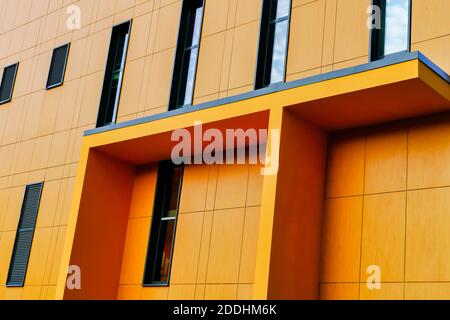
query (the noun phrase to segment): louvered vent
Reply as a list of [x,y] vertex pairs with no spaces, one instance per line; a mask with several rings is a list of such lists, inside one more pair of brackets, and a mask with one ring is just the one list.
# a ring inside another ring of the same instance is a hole
[[30,253],[36,222],[39,204],[43,185],[43,183],[36,184],[27,186],[25,193],[20,220],[17,233],[9,272],[7,286],[23,286],[24,284],[27,267],[29,259]]

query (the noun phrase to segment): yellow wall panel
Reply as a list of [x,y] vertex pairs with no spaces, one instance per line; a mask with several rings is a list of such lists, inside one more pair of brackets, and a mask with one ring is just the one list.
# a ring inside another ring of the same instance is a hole
[[146,58],[141,58],[136,60],[128,62],[126,68],[123,83],[123,91],[121,97],[120,103],[120,107],[118,110],[118,117],[134,114],[144,111],[144,106],[140,104],[140,97],[142,86],[141,86],[145,68]]
[[250,165],[249,176],[247,195],[247,206],[260,206],[262,199],[262,192],[263,180],[264,176],[261,174],[263,167],[258,165]]
[[331,144],[329,150],[329,161],[327,187],[327,197],[339,197],[363,194],[364,174],[365,150],[365,137],[356,136],[354,137],[345,137],[339,138]]
[[[407,160],[407,130],[404,126],[390,131],[388,127],[385,130],[369,134],[367,138],[366,152],[365,187],[364,186],[365,193],[373,193],[406,190]],[[390,179],[385,179],[387,175]]]
[[337,1],[336,28],[336,33],[334,57],[334,62],[339,62],[353,59],[359,57],[368,55],[369,37],[369,31],[367,27],[367,18],[368,20],[367,10],[371,3],[371,0],[349,0],[345,1]]
[[[237,88],[253,84],[254,82],[257,53],[258,38],[259,30],[259,22],[255,21],[235,28],[232,55],[230,68],[230,72],[228,85],[228,89]],[[240,2],[246,2],[241,0]]]
[[31,249],[27,272],[25,283],[26,286],[30,285],[33,286],[38,285],[42,285],[43,283],[47,258],[50,245],[51,236],[52,234],[53,228],[40,228],[35,230],[33,240],[33,244]]
[[240,284],[239,286],[238,284],[237,300],[252,300],[253,298],[253,285],[251,284]]
[[172,48],[176,46],[177,37],[178,33],[179,23],[178,23],[181,10],[181,1],[177,1],[170,5],[161,8],[159,12],[158,19],[158,24],[154,50],[157,52],[167,49]]
[[168,298],[170,300],[194,300],[195,296],[196,286],[194,285],[171,285],[169,289]]
[[408,300],[450,300],[450,283],[407,283],[405,289],[405,298]]
[[196,283],[197,277],[201,240],[203,221],[203,213],[180,214],[177,223],[176,237],[173,255],[171,274],[171,284],[191,284]]
[[132,28],[133,32],[130,36],[130,40],[127,58],[128,61],[143,57],[146,55],[151,23],[152,16],[151,14],[147,14],[142,16],[136,17],[133,21]]
[[64,241],[67,229],[67,227],[61,227],[57,228],[54,228],[54,232],[57,231],[56,244],[52,258],[49,257],[47,264],[51,261],[51,265],[50,276],[48,282],[51,286],[52,285],[56,286],[57,282],[58,275],[61,260],[64,247]]
[[444,36],[450,34],[450,23],[447,12],[450,12],[450,3],[445,0],[434,0],[430,1],[424,0],[414,0],[412,4],[413,19],[412,20],[412,42],[414,43]]
[[211,236],[213,221],[214,211],[209,211],[204,213],[204,218],[202,232],[202,237],[200,250],[198,270],[197,283],[206,283],[206,281],[210,251]]
[[259,20],[261,12],[262,4],[262,0],[237,0],[237,4],[236,19],[235,24],[240,25],[254,21]]
[[220,209],[244,207],[246,202],[249,166],[247,165],[224,165],[219,167],[216,196],[215,205],[215,209]]
[[[198,166],[194,165],[185,167],[184,172],[182,190],[179,212],[182,214],[185,213],[199,212],[204,210],[205,208],[207,193],[208,184],[208,180],[210,169],[208,166]],[[195,193],[195,197],[191,196]]]
[[151,65],[150,78],[148,86],[146,104],[146,108],[151,109],[167,105],[169,101],[169,93],[172,77],[173,64],[174,54],[174,50],[166,50],[166,51],[155,53],[152,58]]
[[239,281],[241,283],[253,283],[254,281],[256,259],[257,245],[259,226],[260,207],[248,207],[245,212],[245,216],[242,246],[241,260],[240,264]]
[[321,276],[320,275],[321,282],[355,282],[359,281],[360,264],[361,235],[362,221],[363,201],[363,197],[350,197],[352,198],[332,199],[326,200],[323,226]]
[[205,10],[203,26],[202,35],[205,37],[225,30],[227,26],[227,20],[228,16],[227,14],[230,4],[233,0],[214,0],[210,1],[205,1]]
[[1,247],[0,254],[0,284],[4,285],[7,281],[10,263],[13,251],[15,238],[16,238],[16,231],[10,231],[8,232],[2,232],[2,236],[0,240]]
[[217,285],[206,285],[205,292],[205,299],[208,300],[236,300],[237,296],[237,289],[238,285],[236,284],[221,284]]
[[57,204],[59,196],[61,181],[57,180],[44,183],[39,210],[37,218],[36,228],[49,227],[54,225],[56,211],[57,209]]
[[406,192],[398,193],[374,195],[368,195],[364,197],[364,209],[362,238],[361,281],[365,282],[371,273],[367,273],[369,267],[374,266],[379,267],[381,272],[381,282],[404,282],[404,264],[406,209]]
[[23,292],[21,298],[23,300],[38,300],[40,299],[41,289],[43,287],[39,286],[26,286],[23,288]]
[[433,187],[446,186],[450,186],[450,166],[447,165],[450,163],[450,150],[448,147],[448,138],[450,134],[450,115],[434,117],[414,121],[410,130],[409,139],[408,174],[408,188],[413,189]]
[[[230,210],[216,211],[214,213],[209,257],[207,277],[207,283],[237,283],[239,278],[239,272],[241,252],[244,221],[244,209],[228,209]],[[208,292],[208,287],[206,291]]]
[[19,223],[21,208],[23,200],[25,188],[21,187],[17,187],[10,190],[8,200],[8,204],[6,208],[5,218],[3,225],[3,231],[13,231],[17,229]]
[[320,67],[322,63],[323,35],[325,7],[325,0],[314,1],[299,7],[292,9],[291,26],[289,40],[289,51],[287,69],[288,75]]
[[226,32],[222,32],[202,39],[197,72],[197,76],[195,90],[195,97],[202,97],[213,94],[218,92],[220,88],[220,82],[222,67],[223,56]]
[[406,254],[406,281],[419,281],[423,282],[446,281],[450,281],[450,236],[447,231],[450,224],[450,188],[440,188],[436,189],[428,189],[408,192],[407,215]]

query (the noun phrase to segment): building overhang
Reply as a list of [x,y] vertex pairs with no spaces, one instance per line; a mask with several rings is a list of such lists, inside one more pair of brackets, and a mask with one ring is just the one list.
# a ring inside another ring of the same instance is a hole
[[277,109],[292,110],[302,118],[326,130],[337,130],[398,120],[450,110],[450,76],[419,52],[395,54],[382,60],[287,83],[279,83],[263,89],[194,106],[188,106],[184,108],[91,130],[85,132],[84,145],[90,148],[97,148],[102,151],[125,160],[138,163],[161,160],[170,155],[169,151],[174,144],[171,140],[171,134],[174,130],[185,128],[192,131],[195,123],[201,121],[205,128],[231,129],[236,128],[267,128],[269,113]]
[[[414,52],[393,55],[383,60],[287,83],[278,84],[248,93],[118,124],[114,124],[107,127],[86,131],[83,141],[68,229],[57,289],[57,299],[64,299],[66,272],[73,252],[79,244],[80,239],[76,237],[77,228],[80,224],[80,218],[86,218],[83,223],[95,223],[95,218],[81,217],[88,214],[85,192],[93,192],[85,185],[88,180],[92,188],[95,184],[95,170],[90,169],[90,161],[96,160],[92,153],[100,153],[103,160],[107,156],[115,161],[110,167],[120,167],[122,162],[125,167],[155,162],[170,158],[171,150],[174,144],[171,138],[173,130],[186,129],[193,134],[196,123],[201,122],[205,130],[209,128],[218,129],[223,132],[227,129],[280,129],[282,137],[295,129],[283,131],[283,125],[290,121],[283,122],[283,116],[287,113],[293,114],[309,125],[324,132],[382,123],[446,111],[450,111],[450,77],[420,53]],[[274,226],[274,211],[278,200],[277,189],[282,178],[275,176],[264,176],[263,187],[263,195],[254,298],[265,299],[268,295],[272,240],[272,233]],[[91,165],[99,168],[100,162]],[[269,136],[269,150],[272,143]],[[283,158],[283,149],[279,155]],[[129,177],[123,177],[125,182]]]

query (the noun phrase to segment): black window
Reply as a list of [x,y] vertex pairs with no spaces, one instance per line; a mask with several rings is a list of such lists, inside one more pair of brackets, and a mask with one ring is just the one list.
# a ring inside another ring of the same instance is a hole
[[184,0],[183,4],[177,48],[174,67],[174,73],[172,82],[172,86],[169,105],[169,110],[173,110],[192,103],[196,73],[198,58],[203,15],[203,0]]
[[144,277],[144,285],[168,285],[169,283],[172,255],[175,237],[175,233],[177,221],[183,174],[183,166],[176,166],[170,161],[164,161],[159,164],[158,174],[153,214],[151,231]]
[[14,248],[7,280],[7,286],[23,286],[25,281],[26,272],[28,264],[32,243],[40,201],[42,191],[43,183],[27,185],[23,202],[19,224],[16,236]]
[[271,84],[285,81],[288,39],[290,23],[291,5],[291,0],[264,0],[262,12],[258,58],[255,88],[258,89],[269,86]]
[[370,61],[375,61],[381,59],[386,56],[391,54],[410,50],[411,0],[373,0],[373,8],[371,25],[372,29],[371,34],[370,57]]
[[131,25],[131,21],[113,27],[110,45],[101,98],[97,123],[97,127],[101,127],[115,122],[120,96],[123,77],[125,65],[128,46]]
[[10,101],[11,101],[15,82],[18,67],[18,63],[15,64],[4,68],[3,73],[2,79],[0,87],[0,104],[6,103]]
[[49,73],[46,88],[49,89],[62,85],[64,81],[64,77],[66,68],[68,55],[70,46],[70,44],[66,44],[53,50],[53,53]]

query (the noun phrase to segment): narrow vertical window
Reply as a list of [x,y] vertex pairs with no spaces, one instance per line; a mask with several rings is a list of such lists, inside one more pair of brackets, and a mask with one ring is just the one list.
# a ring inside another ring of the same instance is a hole
[[115,122],[119,102],[127,52],[131,25],[131,21],[113,27],[106,68],[102,92],[97,123],[97,127],[102,127]]
[[22,207],[20,219],[15,241],[13,253],[11,260],[9,272],[7,280],[7,286],[23,286],[24,284],[32,243],[40,201],[42,191],[43,183],[36,184],[27,186],[26,189]]
[[69,52],[70,44],[66,44],[53,50],[53,53],[49,73],[46,88],[49,89],[62,85],[64,81],[64,77],[67,63],[67,60]]
[[3,104],[11,101],[16,77],[18,67],[18,63],[14,64],[4,68],[3,73],[2,79],[0,87],[0,104]]
[[177,109],[186,105],[192,104],[197,65],[199,52],[199,48],[203,16],[203,0],[184,0],[183,4],[178,41],[174,67],[174,72],[170,97],[169,108],[171,110]]
[[170,161],[160,162],[158,173],[157,183],[153,213],[151,232],[148,249],[146,267],[144,277],[144,285],[168,285],[169,283],[172,255],[174,243],[182,181],[183,171],[183,166],[176,166]]
[[261,22],[259,47],[257,69],[255,88],[258,89],[269,86],[271,84],[281,82],[285,80],[287,52],[289,30],[291,9],[291,0],[264,0]]
[[[381,59],[386,56],[391,54],[410,50],[410,31],[411,9],[411,0],[373,0],[374,12],[372,24],[373,28],[371,34],[370,60],[375,61]],[[379,22],[375,20],[379,18]]]

